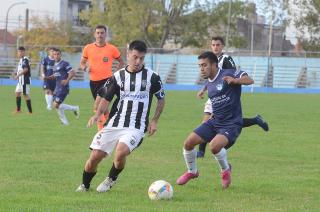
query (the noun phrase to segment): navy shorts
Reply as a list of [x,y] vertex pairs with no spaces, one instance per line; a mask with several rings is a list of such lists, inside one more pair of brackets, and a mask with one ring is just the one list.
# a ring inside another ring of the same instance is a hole
[[225,148],[227,149],[231,147],[235,142],[237,138],[240,134],[242,129],[243,128],[237,125],[223,126],[217,126],[215,123],[214,119],[209,119],[208,121],[202,124],[194,130],[194,134],[195,133],[201,137],[204,141],[209,143],[217,134],[220,134],[226,136],[228,140],[228,144]]
[[69,93],[55,93],[53,97],[53,100],[56,102],[60,104],[64,101],[68,94]]
[[47,89],[52,91],[53,92],[55,90],[56,82],[55,80],[45,80],[43,83],[43,89]]

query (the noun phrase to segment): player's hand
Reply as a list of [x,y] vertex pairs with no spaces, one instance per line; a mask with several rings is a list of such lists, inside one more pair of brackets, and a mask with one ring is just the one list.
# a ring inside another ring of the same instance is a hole
[[147,136],[152,136],[157,130],[157,122],[155,120],[151,120],[151,122],[149,124],[148,129],[148,133],[149,135]]
[[230,76],[224,76],[223,79],[225,81],[229,84],[237,84],[237,80],[234,78]]
[[204,95],[205,91],[204,90],[200,90],[197,94],[197,98],[202,99],[204,98]]
[[64,86],[66,86],[68,84],[68,80],[61,80],[61,84]]
[[14,75],[13,78],[16,80],[19,78],[18,75]]
[[95,115],[91,117],[88,122],[87,125],[88,128],[93,126],[93,125],[97,123],[98,118],[99,117]]

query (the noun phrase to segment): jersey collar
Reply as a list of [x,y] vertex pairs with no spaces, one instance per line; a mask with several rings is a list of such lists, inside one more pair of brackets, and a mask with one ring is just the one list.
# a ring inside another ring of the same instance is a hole
[[218,67],[218,71],[215,77],[213,77],[215,78],[211,80],[209,77],[208,79],[209,82],[214,82],[220,73],[221,69],[219,68]]

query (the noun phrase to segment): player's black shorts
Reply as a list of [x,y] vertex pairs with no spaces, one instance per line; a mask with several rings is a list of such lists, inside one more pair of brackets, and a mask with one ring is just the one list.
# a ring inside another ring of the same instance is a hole
[[96,97],[98,94],[100,89],[103,88],[103,87],[105,83],[109,78],[107,78],[102,80],[96,81],[90,81],[90,88],[93,98],[96,99]]

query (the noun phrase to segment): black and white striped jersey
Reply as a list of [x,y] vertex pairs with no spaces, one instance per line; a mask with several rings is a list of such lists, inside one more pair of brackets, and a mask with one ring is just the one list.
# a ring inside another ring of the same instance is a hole
[[22,73],[25,68],[29,70],[23,75],[19,76],[18,80],[19,84],[23,85],[28,84],[30,84],[30,75],[31,77],[30,70],[30,63],[29,59],[25,56],[24,57],[20,59],[18,65],[17,70],[17,74],[18,74]]
[[139,71],[134,73],[128,72],[127,67],[121,69],[114,73],[112,77],[106,82],[104,88],[102,88],[99,95],[110,102],[115,95],[117,95],[117,99],[114,104],[116,104],[116,109],[111,110],[109,119],[107,125],[110,128],[127,128],[138,129],[143,132],[146,131],[149,121],[149,114],[153,95],[155,95],[157,99],[163,99],[165,95],[160,77],[159,75],[150,69],[144,67]]
[[232,58],[231,56],[227,55],[226,55],[222,53],[222,54],[218,56],[218,67],[221,69],[236,69],[236,67],[235,63]]

